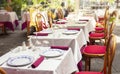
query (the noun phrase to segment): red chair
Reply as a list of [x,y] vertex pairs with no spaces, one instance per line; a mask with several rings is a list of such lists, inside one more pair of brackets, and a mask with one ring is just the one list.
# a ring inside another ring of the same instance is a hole
[[[36,30],[37,31],[42,31],[44,29],[49,28],[47,26],[45,21],[45,17],[40,13],[37,13],[35,17]],[[41,20],[43,19],[44,21]],[[45,22],[44,24],[43,22],[44,22]]]
[[53,14],[49,9],[47,13],[49,26],[51,29],[53,22]]
[[100,42],[103,38],[104,39],[105,43],[107,39],[110,34],[112,34],[112,33],[114,29],[115,23],[113,21],[110,25],[109,29],[108,26],[108,24],[106,24],[106,28],[105,28],[104,32],[99,33],[95,32],[91,32],[89,35],[90,44],[94,44],[95,42],[95,40],[100,40]]
[[[100,45],[88,45],[85,49],[83,53],[86,59],[86,71],[88,68],[87,67],[89,67],[89,70],[90,70],[90,58],[92,58],[93,56],[91,55],[95,54],[94,57],[99,57],[99,56],[101,57],[104,56],[104,54],[106,50],[106,45],[107,45],[108,39],[110,35],[111,35],[115,25],[114,23],[111,24],[110,28],[109,28],[110,29],[108,35],[105,36],[104,33],[102,34],[101,33],[98,33],[98,36],[95,36],[93,37],[94,40],[97,40],[97,39],[103,39],[104,38],[105,40],[104,46],[100,46]],[[88,55],[86,53],[88,53]],[[92,35],[91,38],[92,38]],[[97,33],[96,34],[97,35]],[[99,37],[98,36],[99,36]]]
[[103,18],[99,20],[101,21],[98,21],[102,24],[102,28],[101,25],[99,26],[98,24],[97,27],[96,27],[94,32],[90,32],[89,36],[90,42],[90,44],[94,44],[96,39],[97,40],[105,39],[108,34],[108,29],[109,15],[109,8],[107,7],[105,11],[104,18],[103,20]]
[[[95,32],[104,32],[105,28],[106,28],[107,20],[108,20],[110,15],[109,14],[109,7],[106,7],[106,8],[105,12],[104,17],[98,17],[97,26],[96,24]],[[99,25],[98,26],[98,24],[99,24]]]
[[[98,57],[104,56],[104,66],[102,70],[102,71],[99,72],[87,71],[76,72],[75,74],[111,74],[111,70],[112,64],[114,58],[116,46],[116,39],[114,34],[111,34],[111,35],[108,40],[107,46],[100,46],[96,45],[98,46],[90,45],[92,46],[88,46],[83,50],[83,54],[88,58],[93,57],[95,57],[98,56],[96,57],[100,56]],[[96,49],[91,48],[93,47]],[[89,47],[89,51],[88,49]],[[87,61],[86,59],[85,61]],[[94,50],[96,51],[93,51]]]

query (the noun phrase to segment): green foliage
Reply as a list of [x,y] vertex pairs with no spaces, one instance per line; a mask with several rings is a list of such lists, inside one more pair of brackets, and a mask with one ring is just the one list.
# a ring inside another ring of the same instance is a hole
[[12,0],[12,3],[9,5],[12,7],[13,11],[15,11],[17,14],[20,20],[21,16],[20,18],[21,14],[22,5],[27,3],[27,0]]
[[[7,0],[0,0],[0,7],[6,7],[8,4],[11,8],[12,6],[13,12],[14,10],[17,14],[20,20],[21,16],[21,10],[24,11],[28,10],[31,6],[33,6],[40,5],[39,11],[40,10],[46,10],[50,8],[59,8],[61,4],[61,2],[64,0],[31,0],[32,1],[32,5],[30,5],[28,4],[30,0],[15,0],[11,0],[11,3],[8,3]],[[67,0],[69,6],[73,6],[75,4],[71,3],[71,0]],[[44,2],[44,4],[41,3]]]

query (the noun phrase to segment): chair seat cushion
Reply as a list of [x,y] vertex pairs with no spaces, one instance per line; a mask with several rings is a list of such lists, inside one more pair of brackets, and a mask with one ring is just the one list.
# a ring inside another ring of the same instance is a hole
[[88,47],[87,45],[83,51],[83,53],[94,54],[104,54],[106,51],[106,46],[94,45],[88,45]]
[[100,30],[104,30],[104,28],[102,27],[96,27],[95,29],[96,31]]
[[103,33],[97,33],[93,32],[95,33],[90,33],[89,36],[92,37],[104,37],[106,35]]
[[74,74],[103,74],[100,72],[90,72],[84,71],[86,72],[82,71],[81,72],[77,72]]

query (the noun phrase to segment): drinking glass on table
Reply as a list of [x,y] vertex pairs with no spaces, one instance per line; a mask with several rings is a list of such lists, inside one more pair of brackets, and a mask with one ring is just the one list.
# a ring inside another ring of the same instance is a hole
[[27,47],[25,41],[23,41],[21,51],[23,51],[27,50]]
[[36,46],[40,46],[42,44],[38,39],[38,33],[36,31],[35,35],[36,33],[35,45]]

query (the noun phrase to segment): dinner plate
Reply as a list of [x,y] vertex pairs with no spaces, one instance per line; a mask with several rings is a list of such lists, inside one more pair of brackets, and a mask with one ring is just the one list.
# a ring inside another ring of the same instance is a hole
[[87,21],[76,21],[77,24],[83,24],[87,23]]
[[70,35],[76,34],[80,31],[74,30],[67,30],[63,32],[63,34]]
[[67,20],[60,19],[60,20],[56,22],[65,22],[66,24]]
[[63,54],[63,50],[57,49],[50,49],[43,51],[40,55],[50,58],[53,57],[57,57],[62,55]]
[[46,29],[44,30],[43,30],[39,33],[46,33],[50,34],[53,33],[52,29]]
[[33,63],[31,62],[35,59],[31,56],[26,55],[23,55],[19,56],[13,57],[9,59],[8,58],[7,65],[15,67],[25,66],[31,63]]

